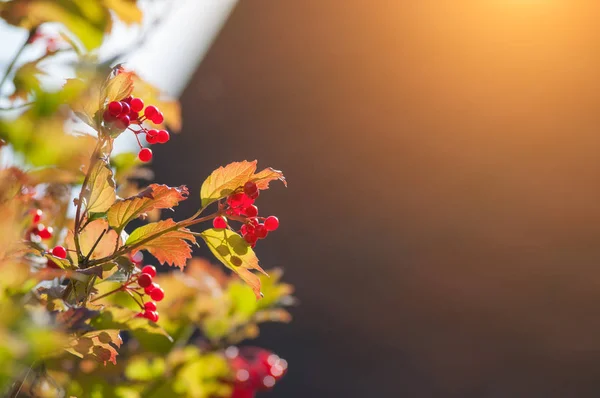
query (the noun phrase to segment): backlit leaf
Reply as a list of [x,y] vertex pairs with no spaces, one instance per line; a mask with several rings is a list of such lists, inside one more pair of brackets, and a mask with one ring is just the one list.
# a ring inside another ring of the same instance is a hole
[[88,185],[87,206],[86,210],[89,212],[97,212],[99,213],[107,211],[116,200],[115,185],[112,172],[106,161],[102,160],[98,160],[90,174]]
[[187,261],[191,256],[191,248],[187,241],[195,243],[197,239],[186,229],[175,229],[176,223],[171,219],[165,220],[145,225],[134,230],[126,241],[126,246],[138,245],[133,252],[134,254],[141,250],[147,250],[163,264],[166,263],[173,266],[185,267]]
[[134,84],[134,79],[133,81],[134,73],[130,72],[120,69],[118,69],[117,75],[110,79],[107,84],[105,90],[102,103],[106,102],[116,101],[120,101],[130,96],[133,90]]
[[282,172],[269,167],[264,169],[258,173],[254,174],[251,179],[253,181],[256,183],[259,190],[264,190],[269,188],[269,183],[274,180],[278,180],[282,181],[287,188],[287,182]]
[[265,271],[261,268],[257,257],[246,241],[239,234],[227,229],[216,229],[212,228],[202,232],[201,236],[204,240],[211,251],[224,265],[231,269],[241,277],[252,289],[257,299],[261,298],[261,286],[260,279],[250,270],[257,270],[266,275]]
[[[94,250],[89,259],[99,259],[111,255],[115,249],[115,248],[120,246],[120,239],[118,234],[113,230],[109,230],[109,226],[107,221],[103,219],[99,219],[91,222],[82,230],[79,236],[79,241],[82,254],[86,256],[90,253],[91,249],[95,246]],[[65,240],[65,246],[69,249],[73,250],[75,247],[73,233],[70,229]],[[110,272],[110,270],[98,270],[98,272]],[[117,239],[119,239],[119,243],[117,245]],[[96,243],[100,237],[99,243]]]
[[172,132],[180,132],[182,123],[181,120],[181,111],[179,102],[175,99],[164,96],[157,88],[144,80],[139,75],[134,75],[134,88],[133,95],[143,99],[146,105],[153,105],[159,108],[159,110],[164,114],[164,122]]
[[220,167],[211,173],[211,175],[203,182],[200,193],[201,199],[201,203],[203,207],[215,201],[225,197],[248,181],[253,175],[256,169],[256,161],[250,162],[246,161],[240,162],[233,162],[224,167]]
[[165,185],[153,184],[137,195],[129,198],[116,201],[109,209],[107,215],[110,226],[119,231],[125,227],[129,222],[138,217],[143,213],[156,209],[169,209],[178,205],[180,201],[187,199],[188,191],[185,186],[175,187],[169,187]]
[[103,0],[104,4],[123,22],[128,25],[139,23],[141,23],[143,18],[143,14],[141,10],[137,5],[137,0]]
[[73,338],[66,350],[79,358],[93,358],[105,364],[111,362],[116,365],[116,358],[118,354],[117,349],[122,345],[122,340],[119,334],[120,331],[115,329],[94,331],[86,333],[81,336]]

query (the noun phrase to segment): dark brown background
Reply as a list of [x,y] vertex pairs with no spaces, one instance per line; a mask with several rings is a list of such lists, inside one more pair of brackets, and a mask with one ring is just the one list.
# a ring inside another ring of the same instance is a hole
[[[183,96],[185,132],[156,152],[158,181],[187,185],[196,193],[204,177],[218,165],[249,158],[285,170],[290,188],[277,187],[259,198],[260,211],[280,216],[282,228],[257,247],[264,267],[285,266],[286,280],[296,285],[300,302],[293,325],[266,327],[259,343],[275,350],[290,361],[290,373],[273,394],[284,398],[333,397],[600,397],[600,112],[600,11],[599,2],[568,0],[405,1],[311,0],[242,0]],[[197,204],[190,200],[181,211],[191,213]]]

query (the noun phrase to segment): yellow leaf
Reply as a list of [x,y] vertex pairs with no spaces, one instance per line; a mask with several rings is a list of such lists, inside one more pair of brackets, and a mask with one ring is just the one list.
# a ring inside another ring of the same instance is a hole
[[106,212],[116,200],[115,183],[113,179],[113,174],[106,161],[101,159],[96,162],[92,171],[91,171],[88,184],[89,190],[87,194],[87,212]]
[[120,330],[112,330],[108,330],[94,331],[86,333],[78,337],[74,337],[69,346],[65,350],[80,358],[93,358],[105,364],[110,361],[116,366],[116,358],[118,354],[117,349],[122,345],[122,340],[119,334]]
[[[81,251],[84,256],[88,256],[93,247],[94,250],[90,257],[92,259],[99,259],[111,255],[115,249],[115,248],[120,246],[120,238],[114,230],[110,230],[107,221],[103,219],[99,219],[91,222],[80,232],[79,240]],[[69,249],[74,250],[75,248],[73,232],[70,229],[65,240],[65,246]]]
[[253,175],[256,169],[256,161],[250,162],[246,161],[240,162],[233,162],[224,167],[218,168],[203,182],[200,193],[202,207],[204,207],[213,202],[227,196],[247,182]]
[[282,172],[269,167],[264,169],[260,172],[253,175],[251,180],[255,182],[259,190],[264,190],[269,188],[270,181],[277,180],[275,179],[282,181],[287,188],[287,182]]
[[134,85],[134,79],[133,81],[134,74],[133,72],[129,72],[122,69],[118,69],[117,75],[110,79],[106,85],[104,99],[101,103],[115,101],[120,101],[130,96],[133,91]]
[[188,190],[185,186],[175,187],[169,187],[165,185],[153,184],[146,189],[135,196],[125,199],[119,200],[112,205],[107,213],[108,221],[111,227],[119,231],[123,229],[129,222],[138,217],[143,213],[156,209],[168,209],[178,205],[180,201],[185,200],[188,194]]
[[163,264],[166,263],[172,266],[185,267],[187,261],[191,256],[191,247],[186,241],[196,243],[195,237],[191,234],[189,230],[184,228],[179,229],[175,229],[176,223],[171,219],[148,224],[138,228],[133,231],[125,243],[126,246],[140,245],[133,250],[133,255],[141,250],[147,250]]
[[241,277],[252,289],[257,299],[261,298],[261,284],[260,279],[250,270],[257,270],[266,275],[265,271],[260,267],[258,258],[245,240],[239,234],[227,229],[216,229],[212,228],[205,231],[200,234],[213,254],[226,266],[231,269]]
[[112,10],[119,19],[123,22],[128,25],[139,23],[141,23],[143,18],[143,14],[141,10],[137,4],[137,0],[104,0],[104,4],[111,10]]

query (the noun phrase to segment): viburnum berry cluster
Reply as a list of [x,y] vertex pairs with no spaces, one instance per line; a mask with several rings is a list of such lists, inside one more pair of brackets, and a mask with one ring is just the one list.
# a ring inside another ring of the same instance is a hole
[[138,158],[143,162],[149,162],[152,158],[153,154],[151,149],[143,147],[138,136],[144,133],[147,144],[162,144],[166,143],[170,140],[170,136],[169,132],[163,129],[159,130],[146,128],[143,123],[149,121],[156,125],[161,125],[164,121],[164,115],[156,106],[152,105],[145,106],[143,100],[135,97],[130,96],[120,101],[111,101],[107,106],[103,114],[103,119],[106,127],[113,130],[120,131],[127,129],[133,132],[140,148]]
[[256,347],[242,347],[240,348],[232,346],[225,351],[226,356],[234,373],[233,390],[231,398],[254,398],[257,391],[266,391],[272,389],[279,380],[284,376],[287,371],[287,361],[268,350]]
[[[136,316],[148,319],[153,322],[158,322],[159,318],[159,314],[157,310],[156,302],[162,301],[165,297],[165,293],[158,283],[152,281],[157,274],[156,267],[149,265],[142,267],[141,272],[132,274],[127,281],[116,289],[97,297],[91,301],[95,301],[121,291],[123,291],[130,295],[142,310]],[[144,301],[149,297],[153,301]]]
[[44,215],[42,210],[38,209],[33,209],[30,211],[31,221],[31,227],[28,231],[26,238],[26,240],[38,243],[43,240],[47,240],[52,238],[53,234],[53,227],[45,226],[41,221]]
[[260,191],[256,183],[252,181],[249,181],[244,184],[242,191],[234,193],[228,196],[226,200],[226,206],[221,209],[226,216],[218,216],[213,221],[213,228],[222,229],[228,228],[228,222],[227,217],[234,220],[242,222],[239,232],[251,247],[255,247],[258,240],[266,238],[269,232],[275,231],[279,226],[279,220],[276,216],[258,217],[258,207],[254,204],[256,199],[260,196]]

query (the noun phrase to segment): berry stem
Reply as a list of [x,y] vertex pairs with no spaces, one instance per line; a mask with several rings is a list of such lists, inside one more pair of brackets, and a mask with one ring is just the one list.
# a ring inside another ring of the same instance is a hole
[[126,286],[128,286],[128,284],[126,284],[119,286],[119,287],[101,295],[93,298],[90,302],[91,303],[95,301],[99,300],[117,292],[124,290],[126,290]]
[[131,290],[125,289],[124,291],[130,295],[135,302],[139,305],[142,310],[144,310],[144,305],[138,301],[136,297],[133,294]]

